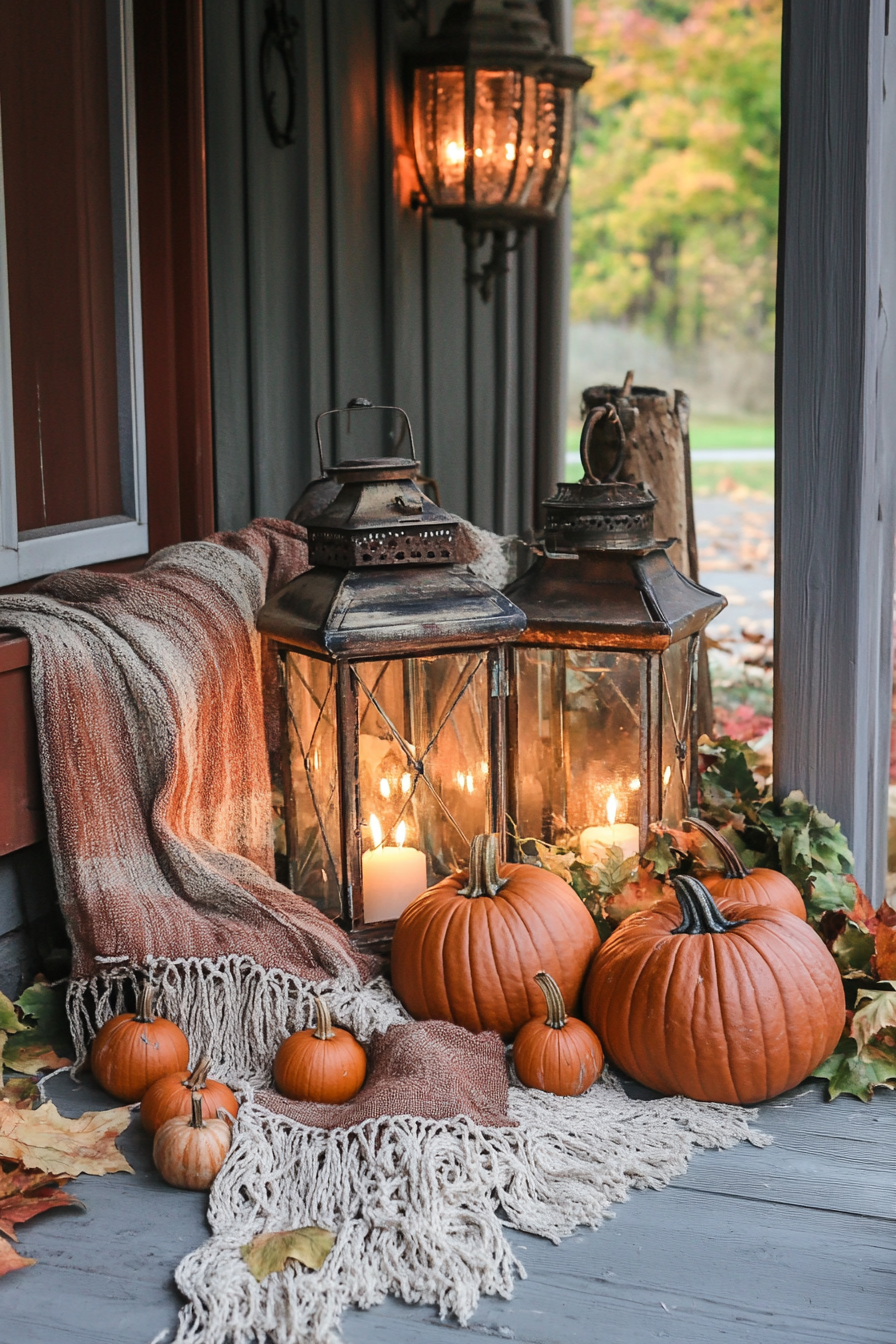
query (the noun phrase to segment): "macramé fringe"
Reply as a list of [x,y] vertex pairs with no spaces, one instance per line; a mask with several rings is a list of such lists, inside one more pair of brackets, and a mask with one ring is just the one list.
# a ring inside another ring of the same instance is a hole
[[[748,1111],[681,1099],[632,1101],[609,1073],[582,1098],[569,1099],[513,1088],[510,1109],[520,1128],[485,1128],[462,1116],[446,1122],[391,1116],[334,1132],[307,1128],[249,1101],[240,1109],[231,1150],[211,1193],[209,1216],[214,1236],[180,1263],[175,1280],[189,1303],[182,1310],[175,1344],[288,1344],[334,1344],[346,1307],[370,1308],[390,1293],[408,1302],[432,1304],[466,1324],[483,1293],[511,1297],[515,1275],[526,1276],[503,1233],[506,1226],[558,1241],[579,1226],[597,1226],[632,1188],[659,1188],[684,1171],[695,1147],[730,1147],[745,1139],[761,1147],[772,1140],[750,1129]],[[258,1283],[246,1268],[239,1250],[257,1234],[312,1225],[334,1230],[337,1242],[320,1272],[310,1272],[294,1262]]]
[[67,995],[67,1010],[76,1056],[75,1070],[83,1065],[92,1038],[108,1018],[133,1008],[135,992],[147,976],[156,988],[154,1010],[178,1024],[190,1040],[193,1064],[204,1054],[213,1059],[215,1076],[235,1089],[269,1085],[274,1055],[285,1037],[314,1023],[313,994],[326,1000],[335,1023],[347,1027],[363,1042],[394,1023],[409,1020],[387,982],[381,978],[363,986],[352,970],[340,979],[309,982],[287,972],[263,967],[247,956],[229,955],[214,960],[194,958],[179,960],[149,958],[145,968],[113,964],[100,976],[70,982]]

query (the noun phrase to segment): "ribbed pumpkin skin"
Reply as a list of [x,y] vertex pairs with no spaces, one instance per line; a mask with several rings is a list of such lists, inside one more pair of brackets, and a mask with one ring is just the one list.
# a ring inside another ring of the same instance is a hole
[[669,901],[625,921],[601,948],[583,991],[583,1015],[599,1036],[610,1059],[633,1078],[665,1095],[679,1094],[701,1101],[750,1104],[769,1099],[797,1085],[832,1052],[841,1035],[845,1014],[844,990],[837,966],[817,934],[804,921],[771,906],[725,904],[725,918],[747,922],[723,933],[673,934],[682,917],[677,901]]
[[449,1020],[474,1032],[494,1030],[508,1040],[531,1019],[543,1014],[544,1000],[533,978],[542,968],[555,979],[567,1004],[576,1003],[587,967],[600,941],[593,920],[578,897],[560,877],[532,865],[501,864],[498,873],[509,881],[495,896],[469,897],[459,894],[468,879],[465,873],[450,876],[413,901],[398,920],[391,948],[392,987],[414,1018]]
[[189,1118],[179,1116],[166,1121],[156,1133],[153,1145],[153,1158],[155,1166],[166,1182],[178,1188],[197,1190],[209,1190],[223,1163],[231,1143],[230,1125],[225,1121],[216,1119],[206,1120],[202,1128],[192,1128]]
[[561,1096],[580,1096],[599,1078],[603,1068],[604,1058],[600,1042],[587,1023],[569,1017],[561,1028],[555,1028],[538,1019],[531,1020],[522,1027],[514,1040],[513,1057],[517,1074],[525,1086]]
[[311,1027],[292,1035],[285,1040],[278,1051],[274,1065],[274,1078],[277,1089],[284,1095],[293,1099],[336,1105],[347,1101],[357,1093],[365,1081],[367,1061],[364,1049],[347,1030],[334,1027],[332,1039],[320,1039]]
[[93,1075],[104,1089],[117,1099],[127,1102],[140,1101],[150,1086],[158,1079],[185,1070],[189,1060],[189,1044],[184,1034],[175,1024],[164,1018],[156,1018],[151,1022],[141,1020],[133,1013],[125,1013],[114,1017],[104,1024],[93,1041],[90,1054],[90,1065]]
[[774,870],[757,868],[750,870],[745,877],[728,877],[721,874],[709,874],[700,878],[719,906],[733,902],[759,906],[769,906],[784,910],[802,920],[806,920],[805,905],[798,889],[785,875]]
[[[191,1116],[191,1088],[184,1085],[190,1076],[188,1070],[180,1070],[153,1083],[142,1098],[140,1110],[141,1122],[148,1133],[153,1134],[168,1120],[177,1116]],[[201,1097],[203,1118],[207,1120],[216,1118],[218,1109],[224,1110],[235,1117],[240,1106],[233,1092],[224,1084],[210,1078],[199,1090]]]

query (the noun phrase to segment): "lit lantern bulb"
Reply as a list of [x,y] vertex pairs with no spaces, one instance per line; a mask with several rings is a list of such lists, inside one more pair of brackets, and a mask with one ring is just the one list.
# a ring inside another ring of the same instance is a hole
[[376,814],[370,814],[369,827],[374,848],[381,848],[383,841],[383,832],[381,824]]
[[618,811],[618,801],[613,793],[611,793],[607,803],[607,817],[608,823],[612,828],[615,824]]
[[381,778],[379,786],[379,791],[384,799],[388,799],[391,794],[391,787],[389,781],[385,778]]
[[449,164],[458,164],[464,161],[464,150],[462,145],[455,141],[450,141],[446,144],[445,151],[445,158]]
[[402,820],[396,825],[394,832],[394,836],[397,846],[400,848],[404,846],[407,834],[406,823]]

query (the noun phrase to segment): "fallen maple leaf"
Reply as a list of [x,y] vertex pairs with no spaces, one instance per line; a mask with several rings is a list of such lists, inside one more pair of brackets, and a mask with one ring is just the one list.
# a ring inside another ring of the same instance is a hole
[[288,1231],[260,1234],[240,1249],[241,1256],[255,1279],[260,1282],[271,1273],[281,1271],[285,1268],[287,1260],[294,1259],[311,1269],[320,1269],[327,1257],[335,1241],[335,1233],[316,1227],[306,1227]]
[[39,977],[35,983],[23,992],[15,1005],[24,1017],[18,1022],[16,1039],[5,1045],[3,1057],[5,1066],[18,1072],[34,1074],[67,1066],[73,1061],[64,1052],[72,1050],[65,1008],[64,994]]
[[896,987],[886,990],[862,990],[856,998],[856,1010],[852,1017],[851,1036],[856,1042],[860,1054],[865,1050],[872,1038],[880,1032],[888,1028],[896,1027]]
[[130,1124],[131,1112],[128,1107],[86,1112],[76,1119],[62,1116],[51,1101],[34,1110],[20,1110],[0,1099],[0,1156],[46,1172],[74,1176],[80,1174],[101,1175],[119,1171],[131,1172],[132,1168],[115,1145],[115,1138]]
[[64,1176],[48,1176],[47,1172],[27,1170],[17,1163],[9,1170],[0,1169],[0,1232],[17,1241],[13,1225],[27,1221],[50,1208],[75,1205],[83,1208],[78,1198],[58,1188],[71,1178]]
[[8,1242],[0,1241],[0,1277],[12,1271],[35,1265],[36,1260],[32,1258],[22,1257]]

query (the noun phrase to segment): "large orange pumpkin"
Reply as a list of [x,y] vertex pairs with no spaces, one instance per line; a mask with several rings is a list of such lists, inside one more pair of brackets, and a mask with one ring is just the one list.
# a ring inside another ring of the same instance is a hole
[[361,1088],[366,1078],[367,1058],[363,1047],[346,1029],[333,1027],[329,1010],[324,1000],[314,995],[318,1025],[290,1035],[281,1045],[275,1058],[273,1071],[276,1087],[283,1095],[295,1099],[333,1105],[341,1104],[353,1097]]
[[103,1088],[117,1099],[128,1102],[140,1101],[150,1086],[158,1079],[187,1068],[190,1050],[187,1038],[176,1024],[164,1018],[155,1018],[152,1011],[152,986],[146,981],[140,992],[137,1012],[116,1015],[102,1026],[93,1041],[90,1054],[91,1071]]
[[809,924],[775,907],[731,903],[722,915],[705,886],[692,876],[673,879],[678,902],[670,900],[625,921],[601,947],[583,991],[583,1015],[598,1034],[610,1059],[633,1078],[665,1095],[681,1094],[696,1100],[748,1104],[766,1100],[797,1085],[832,1052],[841,1035],[845,1014],[844,988],[835,962]]
[[797,886],[782,873],[766,868],[747,869],[733,846],[714,827],[700,819],[690,818],[683,823],[686,827],[696,829],[708,838],[724,861],[725,869],[722,874],[711,873],[701,879],[719,905],[732,901],[756,905],[768,905],[785,910],[802,920],[806,919],[805,905]]
[[604,1061],[601,1045],[596,1035],[586,1023],[567,1016],[564,1002],[556,982],[546,972],[539,972],[535,979],[544,995],[547,1013],[527,1022],[516,1036],[513,1046],[513,1059],[518,1077],[525,1086],[562,1096],[577,1096],[587,1091],[600,1076]]
[[491,1029],[509,1039],[544,1006],[534,976],[543,969],[552,976],[567,1004],[577,1002],[585,973],[600,940],[591,917],[568,883],[543,868],[524,864],[497,864],[497,836],[476,836],[471,847],[469,871],[446,878],[412,902],[397,922],[391,950],[392,982],[399,999],[415,1018],[449,1020],[475,1032]]

